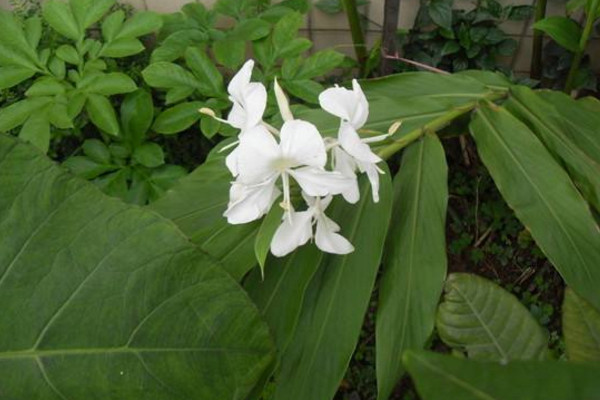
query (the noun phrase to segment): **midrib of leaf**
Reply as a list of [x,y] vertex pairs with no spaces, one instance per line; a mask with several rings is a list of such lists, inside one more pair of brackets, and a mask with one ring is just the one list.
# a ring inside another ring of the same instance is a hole
[[541,119],[524,103],[515,97],[510,97],[521,109],[524,112],[532,119],[542,126],[547,130],[552,133],[555,138],[559,140],[561,145],[566,148],[567,148],[576,153],[578,157],[585,160],[589,162],[596,167],[600,169],[600,165],[586,153],[581,149],[569,140],[559,131],[542,119]]
[[418,361],[423,365],[436,373],[440,375],[444,378],[452,382],[481,399],[486,400],[502,400],[494,397],[473,386],[467,382],[459,378],[454,375],[449,374],[445,371],[436,367],[435,365],[431,364],[424,359],[416,355],[413,355],[414,359]]
[[[490,130],[496,137],[505,150],[515,163],[523,175],[535,190],[535,191],[546,207],[550,212],[552,216],[564,233],[574,250],[574,252],[582,265],[589,279],[593,279],[589,270],[588,266],[579,249],[576,245],[569,231],[565,229],[562,221],[556,212],[547,201],[538,187],[531,179],[527,173],[526,169],[522,165],[516,157],[513,152],[495,128],[483,113],[480,112],[479,115]],[[572,188],[576,191],[578,189]]]
[[[496,338],[487,325],[473,304],[468,298],[460,289],[457,285],[453,285],[453,289],[460,295],[471,310],[485,331],[500,354],[503,360],[508,361],[508,357],[496,339]],[[475,287],[479,290],[479,284]]]

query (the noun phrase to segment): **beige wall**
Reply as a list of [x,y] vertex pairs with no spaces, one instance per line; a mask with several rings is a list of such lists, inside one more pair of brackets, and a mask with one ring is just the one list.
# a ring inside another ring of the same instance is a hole
[[[307,17],[305,34],[315,42],[315,48],[319,49],[333,46],[345,53],[352,55],[352,44],[346,20],[344,14],[330,16],[314,8]],[[503,29],[510,35],[520,42],[518,50],[513,60],[509,59],[505,61],[513,65],[514,71],[521,73],[528,72],[531,52],[532,33],[531,24],[527,22],[509,22],[504,24]],[[191,2],[200,2],[210,6],[217,0],[122,0],[123,3],[128,3],[140,9],[167,13],[179,10],[182,5]],[[367,42],[372,43],[380,36],[381,26],[383,22],[383,12],[384,0],[371,0],[370,4],[362,7],[362,12],[368,19]],[[419,0],[401,0],[399,28],[411,28],[418,9]],[[548,15],[563,15],[565,0],[548,0]],[[590,54],[600,54],[600,40],[596,37],[590,45]],[[474,2],[466,0],[455,0],[455,7],[472,8]],[[533,0],[500,0],[505,4],[531,4]],[[600,70],[600,57],[596,56],[592,60],[596,63],[595,67]],[[0,0],[0,6],[8,7],[9,0]]]

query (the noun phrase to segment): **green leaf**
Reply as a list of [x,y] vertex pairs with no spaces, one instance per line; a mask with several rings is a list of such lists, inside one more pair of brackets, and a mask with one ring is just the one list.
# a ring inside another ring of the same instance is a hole
[[147,398],[149,393],[154,400],[245,398],[273,359],[273,345],[266,326],[245,293],[215,262],[200,251],[170,222],[152,212],[104,196],[92,185],[70,175],[31,147],[4,136],[0,136],[0,182],[3,189],[0,199],[0,221],[12,234],[0,236],[0,274],[2,281],[0,296],[5,307],[0,315],[0,373],[3,377],[2,396],[12,399],[38,399]]
[[29,97],[50,96],[59,95],[65,93],[66,89],[63,83],[55,78],[51,77],[41,77],[34,82],[24,94]]
[[461,48],[459,44],[455,41],[451,40],[445,42],[443,48],[442,46],[441,55],[442,57],[448,55],[454,54],[460,50]]
[[304,19],[303,15],[297,12],[291,12],[282,17],[275,25],[273,29],[272,42],[276,52],[280,56],[281,51],[289,45],[293,40],[297,38],[299,30],[304,23]]
[[32,144],[44,153],[48,151],[50,143],[50,125],[47,113],[47,109],[37,110],[26,120],[19,133],[19,138]]
[[518,46],[518,44],[516,40],[512,39],[506,39],[499,43],[496,49],[499,55],[504,56],[511,56],[517,50]]
[[497,361],[504,363],[514,360],[543,360],[547,353],[548,339],[546,333],[527,309],[519,301],[516,297],[491,281],[472,274],[460,273],[452,273],[446,281],[444,298],[438,310],[436,324],[439,335],[446,344],[457,349],[466,351],[468,358]]
[[147,142],[135,148],[133,154],[133,160],[138,163],[146,167],[151,168],[155,168],[159,166],[164,164],[164,153],[160,145],[151,142]]
[[117,169],[117,170],[103,175],[94,180],[93,182],[101,191],[110,196],[118,198],[124,201],[127,196],[128,186],[128,171],[125,169]]
[[570,15],[580,9],[584,7],[588,2],[587,0],[571,0],[567,1],[566,6],[565,5],[567,15]]
[[198,78],[198,82],[202,84],[202,90],[198,89],[201,93],[207,96],[213,97],[221,95],[225,92],[223,82],[223,77],[212,61],[207,55],[203,49],[196,47],[191,47],[186,50],[185,55],[186,64]]
[[376,348],[378,399],[387,399],[404,372],[401,360],[404,349],[422,349],[433,331],[437,306],[446,275],[445,221],[448,197],[446,160],[443,147],[436,135],[427,135],[422,139],[410,146],[404,151],[400,171],[394,180],[394,211],[390,225],[383,261],[384,273],[380,280],[379,297],[376,321]]
[[154,115],[153,99],[150,93],[146,90],[142,89],[138,89],[125,97],[121,105],[120,111],[121,121],[124,137],[134,146],[143,142],[152,124]]
[[161,62],[171,62],[183,56],[186,49],[191,46],[198,46],[208,40],[208,35],[204,32],[193,29],[185,29],[172,34],[165,39],[158,48],[153,51],[151,58],[151,63]]
[[125,14],[123,10],[117,10],[104,19],[101,29],[104,40],[108,42],[113,40],[119,32],[125,20]]
[[577,23],[569,18],[556,16],[543,19],[534,24],[534,28],[544,32],[548,35],[561,46],[572,52],[577,52],[579,49],[579,43],[581,35],[581,28]]
[[[236,280],[240,280],[248,271],[256,265],[256,259],[254,253],[254,239],[259,226],[257,222],[240,225],[230,225],[222,214],[226,210],[229,197],[229,191],[231,184],[231,175],[225,166],[224,155],[220,154],[202,165],[169,190],[167,194],[149,206],[153,210],[170,219],[196,244],[214,258],[220,261],[226,271],[230,273]],[[205,195],[210,192],[210,196]]]
[[108,98],[101,95],[91,93],[87,95],[86,107],[86,111],[92,123],[105,132],[114,136],[119,136],[120,130],[115,111]]
[[21,67],[17,66],[4,66],[0,68],[0,90],[7,89],[17,85],[22,82],[32,77],[35,73],[35,71],[28,68]]
[[85,155],[91,160],[100,164],[110,164],[111,159],[111,155],[109,150],[107,146],[101,141],[97,139],[88,139],[83,142],[82,148]]
[[600,285],[600,232],[586,203],[578,192],[567,174],[553,158],[530,130],[521,122],[504,109],[490,106],[481,106],[469,127],[476,141],[479,153],[495,182],[501,194],[523,224],[528,228],[537,244],[563,277],[565,282],[596,307],[600,307],[600,294],[597,289]]
[[99,56],[102,57],[120,58],[127,57],[137,54],[145,50],[145,47],[141,41],[137,39],[133,38],[121,38],[110,42],[103,46],[100,52]]
[[236,24],[233,30],[230,31],[227,36],[228,40],[255,41],[269,35],[271,28],[271,24],[259,18],[250,18],[241,21]]
[[199,102],[187,102],[175,106],[166,110],[159,114],[152,128],[158,133],[167,134],[173,134],[181,132],[187,129],[200,119],[201,115],[198,110],[203,107],[203,103]]
[[0,63],[6,66],[14,65],[31,69],[35,71],[40,71],[39,66],[40,62],[36,50],[36,46],[32,46],[32,42],[37,32],[32,32],[34,29],[31,22],[26,22],[25,27],[26,31],[23,31],[22,23],[11,12],[1,9],[0,12]]
[[297,79],[309,79],[324,75],[340,65],[344,60],[344,55],[334,50],[322,50],[315,53],[306,59],[301,68],[296,76]]
[[429,4],[428,10],[429,16],[433,21],[438,26],[448,30],[452,30],[452,2],[447,0],[432,0]]
[[106,73],[96,74],[87,84],[83,84],[78,88],[87,93],[93,93],[105,96],[112,96],[118,94],[129,93],[137,90],[137,85],[130,77],[123,73],[119,72],[113,72],[111,73]]
[[165,62],[158,62],[148,66],[142,73],[145,80],[151,87],[166,88],[178,88],[180,87],[198,89],[202,87],[202,82],[199,82],[195,76],[180,66],[176,64]]
[[279,56],[285,60],[290,58],[299,56],[303,53],[311,48],[313,44],[309,39],[303,38],[295,38],[289,42],[279,50]]
[[254,242],[254,248],[256,257],[261,271],[261,274],[264,278],[264,272],[265,264],[270,247],[272,239],[282,222],[283,208],[276,205],[274,205],[262,221]]
[[318,104],[319,102],[318,98],[320,93],[325,89],[320,83],[307,79],[302,80],[289,80],[281,81],[282,86],[291,94],[309,103],[314,104]]
[[[221,122],[217,120],[210,116],[204,115],[201,116],[200,127],[203,135],[209,139],[215,136],[219,131],[221,127]],[[220,113],[216,113],[216,114],[220,116]]]
[[341,232],[355,247],[354,252],[344,256],[334,255],[325,256],[305,295],[304,304],[295,334],[281,359],[281,369],[275,395],[276,400],[332,399],[344,375],[358,341],[364,316],[368,306],[381,258],[391,212],[391,184],[388,172],[381,176],[380,203],[373,203],[369,185],[365,177],[360,178],[361,198],[358,203],[352,205],[336,199],[327,214],[342,227]]
[[512,400],[517,399],[540,400],[556,400],[593,399],[600,391],[600,382],[597,378],[600,374],[600,367],[596,366],[552,361],[541,362],[537,361],[515,361],[505,365],[489,362],[480,362],[427,352],[408,351],[403,357],[405,365],[414,381],[419,395],[424,400],[447,400],[451,399],[470,400]]
[[80,55],[74,47],[70,45],[62,45],[57,49],[56,53],[57,57],[70,64],[79,65],[80,61]]
[[69,115],[67,105],[63,103],[54,102],[54,103],[50,105],[49,110],[47,114],[49,121],[52,125],[60,129],[70,129],[74,127],[73,122]]
[[162,26],[163,21],[160,15],[154,12],[148,11],[141,11],[134,14],[132,18],[128,19],[124,24],[116,36],[116,39],[135,38],[146,35],[159,30]]
[[75,156],[67,159],[62,165],[71,171],[72,173],[85,179],[93,179],[107,172],[115,170],[117,167],[113,165],[101,164],[98,163],[85,156]]
[[212,47],[216,60],[221,64],[231,69],[236,69],[246,60],[246,41],[240,40],[221,40],[214,42]]
[[83,37],[84,33],[80,28],[68,4],[59,0],[48,0],[42,4],[42,15],[45,20],[55,31],[68,38],[76,41]]
[[[565,123],[567,119],[561,116],[561,111],[531,90],[525,87],[514,87],[511,91],[512,95],[506,105],[507,109],[526,123],[557,159],[561,159],[576,184],[584,196],[596,209],[600,211],[600,159],[596,160],[588,155],[577,143],[572,140],[569,131],[569,126]],[[583,110],[578,110],[582,117],[589,121],[595,118],[594,113]],[[571,102],[576,103],[570,97],[557,104]],[[582,135],[585,129],[576,129],[576,135]],[[570,106],[566,103],[565,108]]]
[[24,29],[28,44],[32,49],[36,49],[38,47],[42,34],[42,22],[40,17],[35,16],[27,19],[24,23]]
[[165,97],[165,105],[171,105],[177,103],[193,95],[196,90],[192,87],[186,87],[180,86],[182,87],[178,87],[172,88],[167,90]]
[[101,19],[111,8],[116,2],[116,0],[71,0],[69,3],[76,21],[77,21],[79,27],[79,31],[83,32]]
[[29,117],[32,113],[50,103],[53,99],[46,97],[40,98],[31,98],[17,102],[0,110],[0,132],[7,132],[23,124]]
[[600,312],[584,299],[576,294],[572,289],[566,288],[562,309],[562,326],[568,359],[572,361],[595,362],[600,362]]

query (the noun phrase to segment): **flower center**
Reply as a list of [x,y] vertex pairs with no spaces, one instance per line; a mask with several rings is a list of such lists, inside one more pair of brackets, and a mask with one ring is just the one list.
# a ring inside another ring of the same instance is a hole
[[276,159],[272,161],[271,167],[275,170],[281,173],[296,166],[297,164],[298,163],[294,160],[289,158],[282,157]]

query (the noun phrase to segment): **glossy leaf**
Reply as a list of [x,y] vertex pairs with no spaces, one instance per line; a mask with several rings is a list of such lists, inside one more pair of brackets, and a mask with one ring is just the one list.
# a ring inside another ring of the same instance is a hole
[[404,349],[421,349],[430,337],[434,327],[436,311],[446,275],[445,220],[448,196],[447,181],[447,167],[443,148],[437,136],[427,134],[423,139],[413,144],[404,151],[400,171],[394,180],[394,209],[385,249],[383,265],[384,271],[380,281],[379,296],[376,323],[376,350],[378,393],[378,399],[387,399],[404,372],[401,359]]
[[548,35],[561,46],[572,52],[577,52],[579,49],[579,43],[581,35],[581,28],[575,21],[567,17],[552,16],[541,20],[534,24],[534,28],[544,32]]
[[355,246],[355,251],[347,255],[326,255],[307,290],[297,329],[281,360],[281,368],[275,395],[276,400],[332,399],[345,372],[358,341],[364,316],[368,306],[383,251],[383,247],[391,212],[391,184],[388,172],[381,176],[380,203],[373,203],[368,182],[365,177],[361,177],[361,199],[357,204],[351,205],[336,199],[330,209],[330,217],[342,227],[341,233]]
[[217,96],[224,93],[223,78],[219,71],[202,48],[191,47],[186,50],[185,55],[186,63],[198,79],[198,82],[202,82],[202,94],[209,96]]
[[567,174],[553,158],[543,145],[527,127],[503,108],[482,105],[470,125],[471,132],[474,137],[482,160],[488,169],[500,192],[522,223],[528,228],[537,244],[571,287],[595,306],[600,308],[600,293],[597,289],[600,285],[600,232],[586,203],[575,187]]
[[540,400],[559,400],[594,399],[600,391],[600,382],[597,378],[600,374],[600,366],[552,361],[515,361],[506,365],[490,362],[473,361],[435,353],[410,351],[404,357],[404,363],[415,383],[418,393],[423,400],[447,400],[451,399],[470,400],[512,400],[517,399]]
[[568,287],[566,290],[562,308],[562,326],[568,359],[572,361],[595,362],[600,362],[600,312],[584,299],[579,296]]
[[[571,175],[575,183],[589,202],[593,204],[596,209],[600,211],[600,159],[596,160],[591,157],[571,138],[570,127],[557,108],[526,87],[514,87],[511,93],[512,95],[506,105],[509,110],[527,124],[530,128],[555,156],[563,161],[566,169]],[[578,112],[582,122],[574,121],[575,128],[595,118],[594,113],[582,110]],[[576,129],[573,135],[584,135],[584,129]],[[600,135],[596,135],[596,143],[600,139]]]
[[531,314],[519,301],[516,297],[494,283],[476,275],[463,273],[452,273],[447,279],[443,301],[439,306],[436,324],[439,335],[447,345],[460,350],[465,350],[469,358],[505,362],[516,360],[544,359],[547,352],[547,335]]
[[68,174],[30,146],[0,135],[0,180],[3,190],[0,199],[0,226],[12,235],[0,235],[0,296],[4,308],[0,316],[0,370],[3,396],[15,400],[41,399],[148,398],[159,400],[196,399],[239,399],[249,392],[272,360],[273,346],[266,327],[246,295],[220,267],[191,244],[172,223],[153,213],[104,196],[94,186]]
[[239,225],[229,225],[223,214],[227,207],[231,179],[231,175],[225,166],[223,154],[209,160],[186,177],[182,179],[161,198],[149,206],[153,210],[170,219],[195,243],[214,258],[220,261],[223,266],[236,280],[240,280],[256,263],[254,252],[254,242],[259,222]]
[[153,127],[156,132],[164,134],[174,134],[186,130],[199,120],[201,116],[199,110],[204,104],[200,102],[189,102],[180,104],[165,110],[160,114],[157,117]]

